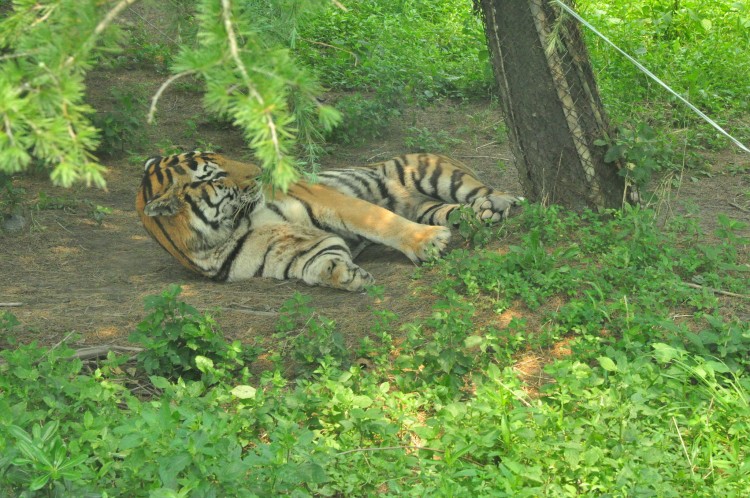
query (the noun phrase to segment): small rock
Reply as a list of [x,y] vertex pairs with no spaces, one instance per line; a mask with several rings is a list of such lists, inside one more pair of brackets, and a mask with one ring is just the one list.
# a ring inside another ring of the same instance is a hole
[[26,227],[28,223],[27,219],[23,216],[19,214],[11,214],[3,217],[0,227],[3,231],[12,232],[17,232],[22,231]]

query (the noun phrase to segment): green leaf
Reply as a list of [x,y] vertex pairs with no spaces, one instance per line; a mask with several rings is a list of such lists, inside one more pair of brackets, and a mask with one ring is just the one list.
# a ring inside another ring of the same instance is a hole
[[158,376],[150,376],[149,378],[151,382],[154,386],[155,387],[159,389],[167,389],[171,384],[166,378]]
[[195,362],[197,367],[201,372],[205,373],[210,372],[214,370],[214,362],[209,358],[198,354],[195,358]]
[[611,359],[607,357],[599,357],[598,360],[599,362],[601,367],[607,371],[612,372],[617,371],[617,367],[614,361]]
[[615,161],[624,157],[625,151],[625,145],[614,145],[608,149],[603,160],[608,163]]
[[247,385],[240,385],[235,387],[230,391],[232,395],[240,399],[251,399],[255,398],[257,391],[254,387]]
[[11,425],[7,427],[7,428],[10,433],[15,437],[21,441],[26,442],[29,444],[32,444],[32,439],[26,431],[22,428],[16,425]]
[[47,423],[44,427],[44,431],[41,437],[42,441],[46,442],[50,440],[54,436],[57,431],[59,427],[59,420],[55,420]]
[[87,429],[92,427],[94,421],[94,417],[90,410],[87,410],[84,414],[83,420],[84,426]]
[[465,342],[465,347],[470,349],[476,347],[480,346],[484,341],[485,340],[483,336],[477,335],[471,335],[466,338],[464,342]]
[[731,369],[724,363],[719,361],[707,361],[706,366],[710,368],[715,372],[722,373],[730,373]]
[[653,343],[652,346],[655,352],[655,357],[659,362],[663,363],[667,363],[677,358],[681,358],[682,352],[667,344],[663,343]]
[[48,467],[52,467],[53,466],[47,455],[37,446],[35,444],[24,441],[17,441],[17,448],[32,461],[41,463]]
[[67,461],[58,468],[61,470],[72,469],[87,460],[89,456],[85,454],[81,454]]
[[476,445],[470,444],[471,445],[466,445],[457,449],[453,449],[451,452],[446,452],[445,456],[447,464],[451,464],[459,459],[464,455],[472,451],[476,450]]
[[52,454],[53,458],[53,467],[58,468],[58,469],[62,466],[66,459],[67,455],[67,449],[59,438],[54,442]]
[[143,443],[144,437],[141,433],[133,433],[125,436],[121,438],[117,447],[122,451],[138,447]]
[[31,481],[28,488],[32,491],[38,490],[42,488],[46,485],[50,478],[50,473],[46,473],[38,477]]
[[327,482],[329,478],[322,466],[316,463],[306,463],[301,465],[298,469],[299,474],[303,481],[319,484]]
[[373,401],[370,397],[362,395],[358,395],[353,397],[352,404],[353,406],[359,408],[366,408],[372,405]]

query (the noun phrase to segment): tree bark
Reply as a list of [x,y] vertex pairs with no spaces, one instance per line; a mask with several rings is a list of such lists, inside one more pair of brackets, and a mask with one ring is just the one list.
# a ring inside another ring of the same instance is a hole
[[480,0],[490,52],[521,185],[530,201],[559,204],[574,210],[612,208],[620,208],[628,196],[625,178],[618,173],[621,163],[604,163],[606,147],[594,145],[599,138],[608,141],[611,134],[610,126],[601,102],[587,51],[577,24],[570,18],[561,18],[561,13],[546,0]]

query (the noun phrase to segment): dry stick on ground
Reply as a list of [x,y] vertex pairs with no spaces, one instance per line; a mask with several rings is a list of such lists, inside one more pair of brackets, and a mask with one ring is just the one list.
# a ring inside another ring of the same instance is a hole
[[49,349],[39,358],[36,363],[38,363],[42,361],[49,353],[57,348],[62,344],[68,340],[75,332],[70,331],[64,338]]
[[733,297],[745,299],[750,299],[750,295],[745,295],[731,292],[722,290],[693,283],[683,282],[686,286],[697,289],[701,290],[706,289],[719,294],[728,296]]
[[95,346],[76,350],[72,357],[84,360],[88,360],[95,359],[107,356],[109,352],[124,353],[138,353],[144,350],[142,348],[111,345],[102,345],[100,346]]
[[224,310],[233,311],[248,314],[258,315],[265,316],[277,316],[279,313],[275,311],[265,311],[253,309],[246,306],[240,304],[232,303],[226,308],[221,308]]
[[522,398],[518,393],[514,391],[508,386],[501,382],[496,380],[497,384],[504,388],[513,396],[519,401],[523,404],[528,407],[532,406],[531,405],[528,401]]
[[746,213],[750,213],[750,210],[739,205],[733,202],[729,202],[729,205],[736,208],[737,209]]
[[24,303],[18,302],[8,302],[4,303],[0,302],[0,307],[16,307],[23,306]]
[[[123,353],[124,354],[130,353],[134,354],[143,351],[143,348],[131,347],[112,345],[103,345],[79,349],[75,351],[71,357],[84,361],[106,357],[109,352]],[[58,347],[74,333],[72,332],[64,339],[48,350],[44,354],[37,362],[39,362],[51,351]],[[6,362],[2,359],[0,359],[0,365]]]
[[[63,339],[49,349],[45,351],[41,357],[34,362],[34,364],[38,364],[52,351],[68,340],[75,332],[69,332]],[[4,359],[0,357],[0,365],[6,364],[8,362]]]

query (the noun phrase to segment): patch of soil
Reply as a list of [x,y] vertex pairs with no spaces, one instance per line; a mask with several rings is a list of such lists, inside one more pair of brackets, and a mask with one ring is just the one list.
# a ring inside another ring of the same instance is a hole
[[[106,191],[80,188],[66,190],[52,187],[45,175],[18,176],[13,185],[27,190],[26,216],[31,222],[22,232],[0,233],[0,303],[22,303],[9,309],[23,323],[22,341],[38,340],[43,345],[54,345],[75,331],[77,345],[126,344],[128,335],[144,316],[143,297],[162,292],[171,282],[183,286],[183,299],[202,311],[215,311],[223,331],[229,338],[247,341],[271,337],[281,304],[296,292],[310,294],[317,313],[335,319],[352,350],[369,331],[373,309],[390,309],[405,322],[430,314],[429,293],[421,292],[438,278],[428,274],[421,280],[412,279],[415,268],[403,255],[386,248],[371,245],[357,260],[386,289],[381,299],[297,283],[262,279],[226,284],[215,283],[188,272],[146,235],[134,210],[134,199],[142,174],[142,161],[121,157],[102,160],[109,168]],[[497,140],[498,109],[489,103],[445,102],[426,109],[411,109],[381,137],[366,144],[331,146],[331,153],[322,159],[323,167],[337,167],[383,160],[408,151],[404,139],[410,127],[425,128],[436,137],[451,137],[446,154],[468,163],[485,182],[503,190],[521,193],[507,144]],[[747,157],[727,152],[713,157],[712,175],[682,182],[679,192],[674,191],[670,206],[697,219],[709,235],[715,227],[718,212],[750,224],[750,165]],[[146,144],[171,143],[189,151],[201,142],[213,144],[229,157],[247,159],[249,154],[238,131],[204,118],[198,95],[188,90],[169,89],[159,106],[158,125],[147,128]],[[163,80],[149,71],[95,73],[89,78],[90,102],[100,110],[112,105],[109,90],[114,86],[137,87],[146,95],[151,95]],[[100,224],[93,215],[97,205],[112,209]],[[158,146],[145,147],[147,156],[162,153]],[[498,319],[488,316],[476,322]],[[532,368],[526,375],[535,375]]]

